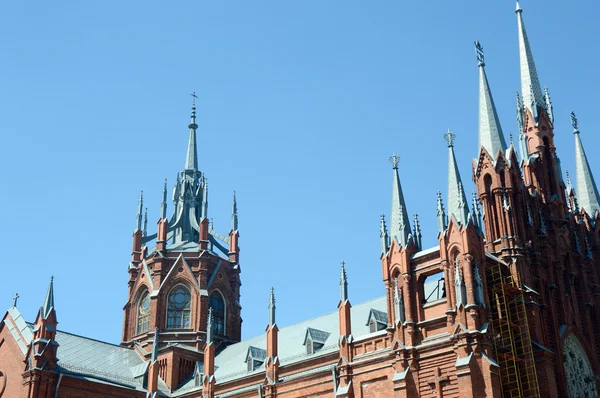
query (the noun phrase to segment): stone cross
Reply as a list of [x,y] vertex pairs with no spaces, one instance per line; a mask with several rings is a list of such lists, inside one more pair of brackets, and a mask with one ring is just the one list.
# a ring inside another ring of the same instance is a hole
[[434,378],[427,381],[427,382],[435,388],[437,395],[438,398],[443,398],[442,387],[442,383],[450,381],[448,380],[450,379],[446,376],[441,376],[441,371],[439,367],[437,367],[434,372]]
[[17,301],[19,297],[20,297],[18,293],[17,292],[13,298],[13,307],[17,307]]

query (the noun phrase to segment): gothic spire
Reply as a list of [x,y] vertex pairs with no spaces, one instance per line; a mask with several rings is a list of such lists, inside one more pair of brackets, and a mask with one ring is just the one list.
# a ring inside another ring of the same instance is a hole
[[507,147],[495,106],[485,70],[484,53],[483,48],[477,40],[475,46],[477,56],[479,71],[479,150],[483,147],[487,150],[491,157],[495,159],[499,150],[504,153]]
[[53,281],[53,275],[50,280],[50,282],[46,296],[43,304],[40,310],[41,315],[43,320],[44,319],[48,319],[47,318],[54,307]]
[[391,237],[395,238],[402,247],[407,247],[411,232],[409,220],[405,202],[399,178],[398,169],[399,157],[394,153],[390,158],[393,168],[393,180],[392,203],[390,233]]
[[544,87],[544,94],[545,108],[549,119],[552,124],[554,124],[554,121],[553,106],[551,101],[549,92],[548,87]]
[[146,237],[147,235],[147,222],[148,218],[147,213],[147,208],[145,208],[144,211],[143,219],[143,223],[142,236]]
[[161,219],[165,219],[167,214],[167,179],[165,178],[163,189],[163,193],[161,205]]
[[210,307],[208,311],[207,327],[206,338],[206,344],[208,345],[212,343],[213,341],[213,320],[212,307]]
[[438,227],[438,231],[442,233],[444,232],[447,226],[447,221],[445,212],[442,199],[442,195],[440,191],[438,191],[437,194],[437,211]]
[[466,196],[465,196],[459,171],[457,165],[453,145],[456,136],[449,130],[444,136],[448,144],[449,153],[448,174],[448,213],[449,217],[454,217],[455,220],[459,222],[460,226],[466,226],[469,219],[469,211]]
[[143,216],[143,190],[142,192],[141,190],[140,195],[138,202],[138,208],[136,218],[136,231],[141,230],[142,230]]
[[235,190],[233,194],[232,213],[232,227],[231,227],[233,231],[237,231],[238,229],[238,217],[237,206],[236,195]]
[[389,246],[389,241],[385,219],[385,216],[382,212],[381,216],[380,229],[381,249],[383,254],[387,253]]
[[342,303],[348,300],[348,289],[347,276],[345,268],[345,262],[343,261],[341,262],[340,281],[340,299]]
[[472,191],[472,199],[473,217],[475,225],[478,230],[478,231],[483,232],[483,226],[480,207],[479,206],[479,199],[478,199],[476,191]]
[[268,310],[269,308],[269,325],[271,326],[275,325],[276,320],[275,315],[276,306],[275,301],[274,289],[275,288],[271,287],[270,292]]
[[414,215],[414,237],[415,245],[419,251],[422,250],[422,235],[419,222],[418,215],[416,212]]
[[578,121],[574,112],[571,112],[571,121],[574,129],[575,141],[576,182],[576,191],[579,207],[585,209],[590,218],[594,219],[596,211],[600,211],[600,196],[584,149],[582,144],[578,127]]
[[197,97],[195,92],[191,94],[193,98],[193,103],[191,117],[191,121],[188,126],[190,130],[189,133],[189,139],[185,166],[185,170],[189,170],[196,171],[198,170],[197,147],[196,142],[196,129],[199,127],[196,123],[196,113],[195,100]]
[[545,102],[536,69],[532,53],[523,21],[521,8],[517,0],[516,6],[516,10],[518,26],[518,35],[520,63],[521,91],[524,106],[529,108],[532,114],[536,119],[537,122],[538,107],[544,106]]

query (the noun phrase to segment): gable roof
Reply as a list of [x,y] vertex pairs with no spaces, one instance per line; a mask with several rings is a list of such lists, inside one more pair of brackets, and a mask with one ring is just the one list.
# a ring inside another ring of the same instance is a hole
[[[284,366],[305,360],[312,357],[329,354],[338,350],[339,322],[338,311],[304,321],[295,325],[280,328],[278,334],[278,356],[280,365]],[[250,374],[247,369],[246,359],[249,347],[253,347],[266,350],[266,336],[265,334],[225,347],[215,358],[215,378],[218,385]],[[352,332],[355,337],[360,337],[370,334],[370,329],[365,323],[372,309],[379,311],[384,311],[388,308],[384,297],[380,297],[351,307]],[[329,334],[323,343],[324,347],[313,354],[307,354],[304,342],[309,329]]]

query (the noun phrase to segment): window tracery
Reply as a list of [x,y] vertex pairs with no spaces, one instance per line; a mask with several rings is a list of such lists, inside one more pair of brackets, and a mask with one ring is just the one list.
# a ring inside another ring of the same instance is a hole
[[145,333],[149,330],[150,320],[150,303],[151,305],[150,297],[147,290],[141,296],[138,302],[137,311],[137,334]]
[[212,308],[213,320],[213,332],[218,335],[225,336],[225,303],[223,297],[217,292],[213,292],[210,297],[209,302],[209,307]]
[[167,323],[167,328],[190,328],[191,299],[191,294],[189,289],[182,285],[178,285],[170,291],[168,298]]

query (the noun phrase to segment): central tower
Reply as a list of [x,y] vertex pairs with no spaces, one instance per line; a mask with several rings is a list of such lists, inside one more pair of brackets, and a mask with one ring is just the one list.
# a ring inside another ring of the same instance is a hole
[[124,322],[122,336],[122,345],[134,348],[152,363],[148,383],[156,372],[172,391],[203,368],[204,358],[203,351],[207,342],[209,309],[212,313],[211,332],[212,342],[217,351],[228,344],[240,341],[241,333],[240,279],[237,205],[234,192],[231,225],[228,235],[221,235],[214,231],[208,219],[208,185],[204,173],[198,170],[198,151],[196,137],[196,108],[194,103],[192,109],[188,143],[184,170],[177,175],[172,198],[174,207],[171,217],[167,219],[167,181],[164,185],[157,232],[149,235],[147,231],[147,213],[140,195],[133,239],[132,257],[129,265],[128,300],[124,307]]

